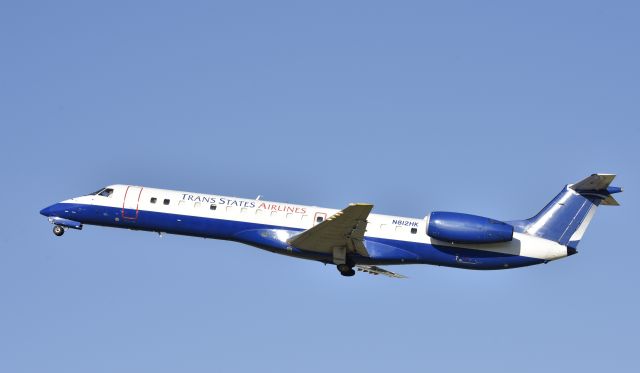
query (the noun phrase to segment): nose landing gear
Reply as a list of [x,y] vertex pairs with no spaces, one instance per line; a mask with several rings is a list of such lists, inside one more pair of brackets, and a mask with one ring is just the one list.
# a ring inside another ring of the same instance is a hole
[[65,230],[62,226],[58,225],[54,225],[53,230],[54,235],[58,236],[58,237],[63,235]]

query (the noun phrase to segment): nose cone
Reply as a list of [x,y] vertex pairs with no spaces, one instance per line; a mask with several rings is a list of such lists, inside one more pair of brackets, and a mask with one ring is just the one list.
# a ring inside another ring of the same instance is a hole
[[45,216],[47,217],[54,216],[55,214],[56,206],[55,204],[50,206],[49,206],[41,210],[40,209],[40,214]]

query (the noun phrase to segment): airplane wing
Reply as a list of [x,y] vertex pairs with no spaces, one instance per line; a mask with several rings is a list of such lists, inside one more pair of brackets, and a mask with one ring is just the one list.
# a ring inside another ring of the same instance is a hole
[[393,278],[406,278],[406,276],[392,272],[376,266],[362,265],[357,265],[356,267],[359,271],[375,275],[384,275]]
[[364,256],[368,257],[369,255],[362,241],[363,241],[367,223],[367,218],[374,205],[358,203],[360,204],[351,204],[346,208],[338,212],[324,221],[307,230],[295,236],[291,237],[288,241],[290,245],[303,250],[315,252],[328,253],[332,253],[334,249],[338,247],[345,247],[348,252],[354,252]]

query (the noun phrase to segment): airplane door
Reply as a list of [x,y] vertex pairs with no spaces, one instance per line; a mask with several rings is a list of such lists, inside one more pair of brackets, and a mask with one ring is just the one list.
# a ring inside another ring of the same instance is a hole
[[125,219],[136,220],[138,216],[138,208],[140,196],[143,188],[136,186],[128,186],[124,198],[122,212],[122,217]]

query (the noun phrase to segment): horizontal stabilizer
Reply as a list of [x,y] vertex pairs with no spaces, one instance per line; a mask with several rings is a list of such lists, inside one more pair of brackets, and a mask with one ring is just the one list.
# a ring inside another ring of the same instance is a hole
[[612,174],[592,174],[592,175],[570,186],[574,190],[578,192],[585,191],[602,191],[606,190],[613,180],[616,175]]
[[620,205],[619,203],[613,196],[609,195],[604,199],[603,199],[600,205],[618,206]]
[[596,198],[601,200],[600,205],[605,205],[618,206],[619,204],[617,200],[611,195],[624,191],[619,187],[609,186],[616,176],[615,174],[592,174],[592,175],[572,185],[569,185],[569,188],[586,197]]

